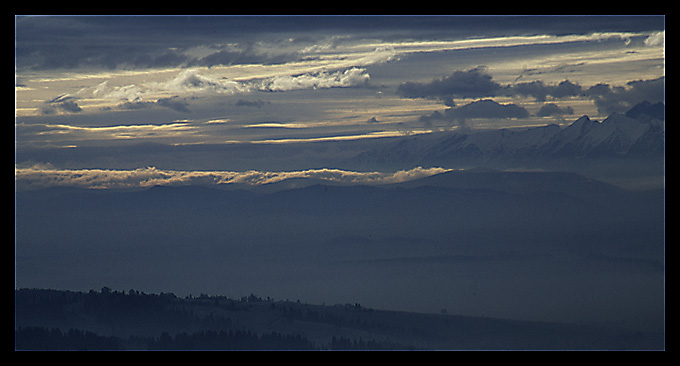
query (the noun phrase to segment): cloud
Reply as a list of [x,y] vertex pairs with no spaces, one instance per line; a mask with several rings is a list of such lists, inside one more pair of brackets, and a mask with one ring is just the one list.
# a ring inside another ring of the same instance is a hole
[[254,85],[258,90],[271,92],[286,91],[305,89],[317,89],[343,87],[351,87],[355,86],[366,85],[370,78],[370,76],[365,69],[353,67],[348,69],[330,72],[325,71],[313,73],[307,73],[296,75],[288,75],[276,76],[264,79]]
[[433,120],[440,120],[463,123],[469,119],[495,119],[524,118],[529,117],[528,111],[524,108],[511,103],[509,104],[501,104],[489,99],[475,101],[463,106],[455,108],[450,108],[441,113],[436,111],[430,115],[425,116],[421,116],[420,120],[425,123],[429,123]]
[[177,99],[177,97],[171,97],[169,98],[161,98],[157,100],[156,104],[179,112],[190,112],[187,106],[188,104],[184,101]]
[[446,115],[455,120],[462,120],[474,118],[496,118],[500,119],[511,118],[525,118],[529,116],[528,112],[525,108],[512,104],[501,104],[489,99],[485,99],[469,103],[464,106],[447,110]]
[[[135,16],[131,17],[19,17],[15,18],[17,67],[48,68],[103,67],[111,69],[121,67],[140,67],[144,68],[226,65],[249,63],[277,63],[295,60],[301,55],[289,39],[302,40],[306,49],[315,49],[309,43],[330,35],[350,41],[366,38],[373,43],[377,37],[387,41],[408,35],[410,42],[395,42],[395,46],[405,52],[427,52],[431,50],[447,50],[596,41],[611,38],[623,38],[635,36],[641,31],[663,29],[664,17],[551,17],[548,25],[544,17],[400,17],[346,17],[313,16],[309,17],[244,17],[236,16],[214,17]],[[432,39],[449,39],[453,33],[459,40],[438,41],[433,44]],[[544,35],[546,25],[555,35]],[[621,30],[621,32],[602,31],[603,28]],[[507,35],[509,28],[513,33],[526,35]]]
[[42,114],[53,114],[59,111],[71,113],[75,113],[79,112],[83,109],[75,102],[76,98],[67,94],[63,94],[48,101],[42,106],[40,110]]
[[[276,92],[310,89],[341,88],[361,86],[366,85],[370,79],[370,75],[362,68],[352,67],[335,71],[329,71],[309,72],[297,74],[286,74],[240,81],[231,80],[214,73],[205,74],[203,70],[195,68],[182,70],[175,76],[165,81],[134,84],[111,87],[105,81],[90,89],[94,97],[100,98],[126,101],[118,106],[125,109],[139,109],[157,105],[183,112],[189,112],[185,97],[192,96],[222,94],[229,95],[250,93],[255,91]],[[260,101],[253,101],[239,100],[235,106],[263,107],[266,102]],[[161,97],[170,94],[177,94],[172,97]],[[184,96],[183,100],[178,98]]]
[[[613,86],[603,83],[584,88],[578,83],[567,79],[557,83],[547,84],[540,80],[502,85],[498,84],[480,67],[464,71],[456,71],[452,75],[425,83],[410,82],[402,83],[397,89],[397,94],[406,98],[426,98],[442,100],[448,107],[457,107],[454,98],[469,98],[478,96],[505,97],[531,97],[540,102],[568,98],[578,97],[592,100],[601,114],[623,113],[635,105],[644,101],[655,103],[665,101],[665,77],[649,80],[640,80],[630,81],[624,86]],[[428,124],[435,120],[461,121],[472,118],[523,118],[529,115],[524,108],[513,104],[502,105],[489,100],[482,100],[457,108],[449,108],[443,113],[435,112],[430,115],[421,116],[420,121]],[[547,104],[536,114],[541,117],[574,113],[570,108],[561,109],[554,105]],[[648,38],[650,44],[656,42],[662,35],[655,34]]]
[[[545,101],[550,98],[555,99],[570,97],[584,97],[592,100],[600,113],[609,114],[616,112],[623,113],[635,105],[644,101],[649,101],[653,103],[665,101],[665,76],[656,79],[628,81],[625,86],[614,86],[604,83],[594,85],[586,89],[577,83],[566,80],[556,84],[548,85],[540,81],[520,83],[506,86],[503,90],[509,95],[530,96],[539,101]],[[538,113],[545,113],[551,111],[558,112],[554,107],[545,107],[550,108]]]
[[592,99],[597,107],[599,112],[604,114],[619,113],[624,113],[635,105],[644,101],[648,101],[652,103],[665,102],[665,77],[661,77],[656,79],[631,81],[622,87],[615,86],[615,87],[605,84],[598,84],[593,86],[584,92],[585,95]]
[[399,85],[397,89],[397,94],[403,97],[410,98],[423,98],[438,99],[443,101],[450,106],[454,106],[452,99],[455,97],[467,98],[465,97],[482,97],[493,96],[501,89],[501,85],[495,82],[491,76],[484,72],[484,68],[478,67],[464,71],[456,71],[451,75],[440,79],[436,79],[426,83],[408,82]]
[[583,91],[581,86],[568,80],[565,80],[557,84],[547,85],[541,81],[537,81],[518,83],[514,85],[509,85],[504,89],[508,94],[513,95],[530,96],[534,98],[538,101],[545,101],[549,95],[554,98],[561,98],[581,95]]
[[[188,66],[220,66],[252,64],[280,64],[297,60],[298,56],[295,52],[289,52],[281,51],[276,43],[264,45],[260,42],[253,43],[249,42],[248,43],[238,44],[233,43],[225,45],[219,45],[201,46],[203,55],[197,57],[188,62]],[[189,49],[186,53],[191,54],[193,50]],[[281,49],[286,49],[282,46]]]
[[172,122],[174,123],[158,124],[114,125],[110,126],[76,126],[64,124],[41,124],[17,125],[17,131],[18,139],[23,143],[34,142],[64,144],[72,145],[84,140],[92,140],[96,141],[147,138],[151,137],[156,138],[175,138],[181,136],[186,136],[187,132],[196,130],[198,127],[185,122]]
[[553,103],[547,103],[542,106],[536,115],[540,117],[556,116],[565,115],[570,115],[574,113],[573,108],[566,106],[568,107],[561,108],[557,105]]
[[651,47],[658,46],[664,46],[665,48],[665,31],[661,31],[659,32],[655,32],[645,39],[644,44]]
[[428,168],[418,167],[411,169],[388,173],[380,172],[360,172],[326,168],[295,171],[286,171],[278,172],[250,170],[241,172],[227,171],[189,171],[165,170],[149,167],[129,170],[91,169],[58,169],[48,164],[35,164],[24,166],[15,166],[15,181],[20,188],[39,188],[55,186],[67,186],[94,189],[115,188],[131,188],[150,187],[158,185],[168,185],[173,186],[235,184],[259,185],[274,183],[295,178],[305,178],[325,180],[331,183],[362,184],[382,184],[397,183],[429,176],[449,171],[448,169],[438,167]]
[[482,66],[468,70],[455,72],[451,75],[440,79],[436,79],[426,83],[408,82],[400,84],[397,89],[397,94],[402,97],[409,98],[425,98],[441,100],[449,107],[455,107],[454,98],[474,98],[500,96],[530,96],[539,101],[545,101],[548,97],[561,98],[581,95],[583,91],[580,85],[569,80],[565,80],[556,84],[548,85],[541,81],[536,81],[502,85],[494,81],[492,76],[485,72]]
[[261,108],[266,105],[270,104],[270,101],[258,100],[251,101],[247,100],[239,99],[235,104],[235,106],[253,107],[257,108]]
[[560,98],[572,96],[577,96],[581,94],[582,90],[581,86],[568,80],[564,80],[555,86],[551,86],[549,94],[556,98]]
[[165,82],[155,83],[150,84],[150,91],[155,92],[161,92],[165,91],[172,92],[208,92],[232,94],[238,92],[244,92],[249,91],[249,87],[240,82],[203,75],[199,73],[199,69],[192,68],[183,70],[175,77]]
[[143,101],[138,99],[133,101],[129,101],[119,104],[118,107],[119,109],[128,110],[133,110],[144,109],[149,108],[155,106],[159,106],[167,108],[174,110],[178,112],[182,112],[186,113],[190,112],[187,101],[181,100],[176,96],[173,97],[165,98],[161,98],[156,101]]

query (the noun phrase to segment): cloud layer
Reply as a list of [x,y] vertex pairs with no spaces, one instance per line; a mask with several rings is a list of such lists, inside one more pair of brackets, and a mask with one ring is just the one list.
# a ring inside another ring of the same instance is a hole
[[[196,97],[203,95],[222,95],[244,94],[252,92],[276,92],[311,89],[343,88],[360,86],[368,83],[370,76],[364,68],[350,67],[350,68],[331,71],[313,71],[294,74],[285,73],[268,77],[245,80],[231,80],[212,72],[197,68],[184,69],[166,81],[124,85],[120,86],[109,86],[105,81],[89,90],[95,97],[104,99],[124,101],[116,107],[122,109],[136,109],[157,105],[180,111],[189,111],[187,103],[181,101],[180,95]],[[67,110],[63,104],[71,100],[50,101],[49,105]],[[158,97],[164,95],[171,95],[171,97]],[[76,113],[81,110],[69,110]]]
[[297,144],[352,141],[454,130],[466,123],[475,128],[502,128],[560,123],[560,116],[574,114],[598,117],[615,112],[623,112],[644,99],[654,103],[664,100],[664,17],[163,17],[16,17],[16,96],[15,147],[19,152],[18,164],[37,161],[65,164],[61,156],[82,154],[83,149],[117,149],[130,155],[139,153],[138,145],[158,146],[158,154],[133,157],[120,165],[121,154],[82,166],[107,168],[155,166],[171,169],[198,169],[194,166],[176,163],[173,155],[164,155],[168,146],[199,149],[208,144],[216,153],[202,155],[201,169],[303,169],[327,165],[318,159],[291,166],[230,165],[233,158],[217,148],[242,143],[254,151],[264,151],[274,144]]
[[475,101],[460,107],[446,109],[443,114],[436,111],[430,115],[421,117],[421,121],[428,123],[433,120],[440,120],[457,122],[463,125],[467,119],[498,119],[521,118],[525,118],[529,117],[529,112],[523,107],[513,104],[501,104],[489,99],[482,99],[484,100]]
[[[355,47],[357,39],[381,37],[398,53],[421,52],[448,49],[454,50],[493,47],[511,47],[536,44],[545,45],[618,39],[626,40],[640,35],[640,30],[663,26],[663,17],[549,17],[272,17],[18,17],[14,20],[17,31],[17,67],[24,69],[71,69],[80,67],[114,69],[261,64],[278,64],[297,61],[313,56],[339,55],[346,50],[343,46]],[[653,34],[647,41],[647,45],[656,45],[663,41],[663,31]],[[452,33],[460,35],[460,39],[433,42],[432,39],[448,39]],[[540,34],[547,26],[555,30],[556,35]],[[403,32],[410,35],[407,41],[394,41],[396,36],[403,37]]]
[[359,172],[328,168],[278,172],[250,170],[241,172],[229,171],[189,171],[165,170],[149,167],[130,170],[90,169],[58,169],[49,165],[36,164],[28,166],[15,167],[15,181],[18,188],[23,189],[29,189],[59,186],[94,189],[113,188],[140,188],[158,186],[210,185],[233,184],[260,185],[280,182],[288,179],[303,178],[324,180],[330,183],[353,184],[382,184],[397,183],[429,176],[450,171],[450,169],[417,167],[409,170],[404,170],[390,173],[378,172]]
[[[484,97],[529,97],[538,102],[544,102],[576,97],[591,100],[601,114],[623,113],[633,106],[646,100],[653,103],[665,101],[665,77],[649,80],[640,80],[630,81],[624,86],[614,86],[602,83],[585,88],[578,83],[567,79],[553,84],[546,84],[543,80],[502,85],[494,81],[492,76],[481,67],[468,70],[456,71],[449,76],[423,83],[411,82],[401,83],[397,89],[397,94],[404,98],[425,98],[442,100],[446,106],[457,107],[454,98],[466,99]],[[512,104],[503,105],[487,99],[473,102],[461,107],[447,109],[444,116],[438,112],[424,119],[432,118],[437,119],[462,120],[470,118],[524,118],[530,116],[523,107]],[[555,115],[572,114],[574,110],[567,107],[561,108],[554,103],[546,103],[536,115],[541,117]]]
[[452,99],[455,97],[471,98],[476,97],[484,97],[496,95],[501,86],[493,80],[492,76],[484,72],[482,68],[476,68],[471,70],[461,71],[456,71],[451,75],[425,83],[407,82],[402,84],[397,88],[397,92],[400,96],[408,98],[426,98],[441,99],[449,106],[456,106]]

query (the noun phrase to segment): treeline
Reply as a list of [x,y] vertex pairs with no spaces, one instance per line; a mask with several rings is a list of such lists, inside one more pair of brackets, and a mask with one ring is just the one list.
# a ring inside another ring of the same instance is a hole
[[78,292],[51,290],[20,289],[15,291],[15,314],[18,319],[26,318],[37,320],[45,319],[56,320],[65,320],[77,315],[88,314],[95,315],[99,321],[143,321],[147,322],[155,320],[161,321],[172,320],[176,322],[187,320],[189,315],[179,303],[175,301],[177,297],[173,294],[147,294],[132,290],[127,293],[114,291],[105,286],[101,291]]
[[189,334],[183,332],[173,336],[164,331],[159,337],[131,337],[126,340],[116,336],[101,336],[89,331],[74,329],[64,332],[57,328],[50,329],[42,327],[27,327],[15,329],[15,350],[79,350],[83,351],[126,350],[265,350],[378,350],[391,348],[373,340],[367,341],[334,336],[329,344],[318,345],[300,335],[286,335],[275,332],[259,335],[246,330],[224,331],[203,330]]
[[84,331],[73,328],[66,332],[62,332],[59,328],[48,329],[43,327],[27,327],[15,329],[15,350],[121,350],[125,349],[121,338],[113,337],[101,336],[89,331]]
[[366,341],[342,337],[333,337],[330,343],[318,345],[302,336],[298,335],[285,335],[275,332],[258,335],[249,331],[240,331],[202,331],[191,334],[181,333],[173,337],[166,333],[162,334],[158,339],[151,342],[149,348],[159,350],[372,350],[391,349],[383,344],[372,340]]
[[134,336],[127,339],[111,336],[101,336],[89,331],[74,329],[64,332],[57,328],[48,329],[43,327],[28,327],[15,330],[15,350],[123,350],[127,349],[156,350],[318,350],[323,348],[315,345],[307,339],[299,335],[285,335],[274,332],[260,335],[247,331],[238,330],[234,331],[220,331],[206,330],[188,334],[184,332],[172,336],[165,331],[158,337],[142,337]]
[[[372,324],[350,317],[345,317],[311,309],[304,304],[285,302],[277,302],[252,295],[235,300],[221,296],[209,296],[204,294],[194,297],[179,298],[173,294],[147,294],[134,290],[116,292],[104,286],[101,291],[78,292],[36,289],[15,289],[15,350],[113,350],[132,349],[155,350],[350,350],[387,349],[391,347],[371,340],[353,339],[337,336],[324,343],[316,343],[297,334],[284,334],[273,332],[257,334],[243,328],[239,322],[237,314],[258,314],[264,312],[278,316],[284,321],[320,323],[364,328]],[[101,329],[116,329],[122,333],[124,329],[145,329],[145,335],[136,334],[131,336],[102,336],[89,331],[77,329],[78,319],[84,318],[95,324]],[[341,308],[349,315],[357,312],[372,311],[355,304]],[[148,334],[159,334],[155,338]]]

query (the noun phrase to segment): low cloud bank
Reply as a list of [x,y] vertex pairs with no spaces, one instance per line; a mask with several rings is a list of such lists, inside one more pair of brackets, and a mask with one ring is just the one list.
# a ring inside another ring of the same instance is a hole
[[150,167],[127,170],[93,169],[60,169],[47,165],[36,164],[31,166],[15,167],[15,182],[18,189],[34,189],[59,186],[95,189],[118,188],[142,188],[160,185],[169,186],[204,185],[237,184],[258,185],[274,183],[296,178],[320,179],[333,183],[358,184],[378,184],[397,183],[429,176],[450,171],[450,169],[436,167],[430,168],[416,167],[412,169],[386,173],[382,172],[359,172],[325,168],[296,171],[271,172],[254,170],[241,172],[231,171],[189,171],[167,170]]

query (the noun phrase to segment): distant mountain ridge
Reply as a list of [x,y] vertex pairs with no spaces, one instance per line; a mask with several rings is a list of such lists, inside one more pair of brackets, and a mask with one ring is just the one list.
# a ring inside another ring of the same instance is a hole
[[[197,213],[223,216],[258,217],[262,215],[278,215],[282,217],[331,216],[343,217],[343,221],[368,215],[403,216],[434,215],[438,221],[441,217],[456,217],[464,222],[484,223],[487,215],[495,215],[501,212],[524,212],[522,222],[528,224],[536,220],[542,221],[555,216],[570,220],[575,213],[600,220],[612,216],[624,216],[634,212],[625,208],[637,201],[654,197],[653,202],[658,202],[662,192],[654,191],[637,193],[571,172],[522,171],[504,171],[489,169],[453,170],[452,171],[401,183],[366,185],[337,184],[330,181],[296,179],[291,185],[283,182],[276,186],[227,186],[220,188],[212,186],[154,187],[143,190],[94,190],[60,187],[16,193],[16,214],[54,213],[70,209],[70,215],[95,211],[100,215],[109,215],[112,211],[127,215],[142,215],[146,213],[179,216]],[[473,220],[466,214],[473,211],[482,218]]]
[[553,124],[541,127],[453,132],[430,138],[417,136],[403,139],[390,146],[367,151],[356,157],[355,161],[366,164],[409,165],[461,167],[483,166],[502,167],[542,167],[550,163],[561,160],[573,162],[596,159],[623,158],[662,159],[664,152],[664,122],[663,103],[653,105],[647,102],[636,105],[625,114],[614,113],[601,122],[582,116],[565,128]]
[[665,106],[663,102],[660,102],[653,104],[647,101],[643,101],[632,108],[625,113],[626,116],[632,118],[639,118],[645,115],[651,119],[665,120]]

